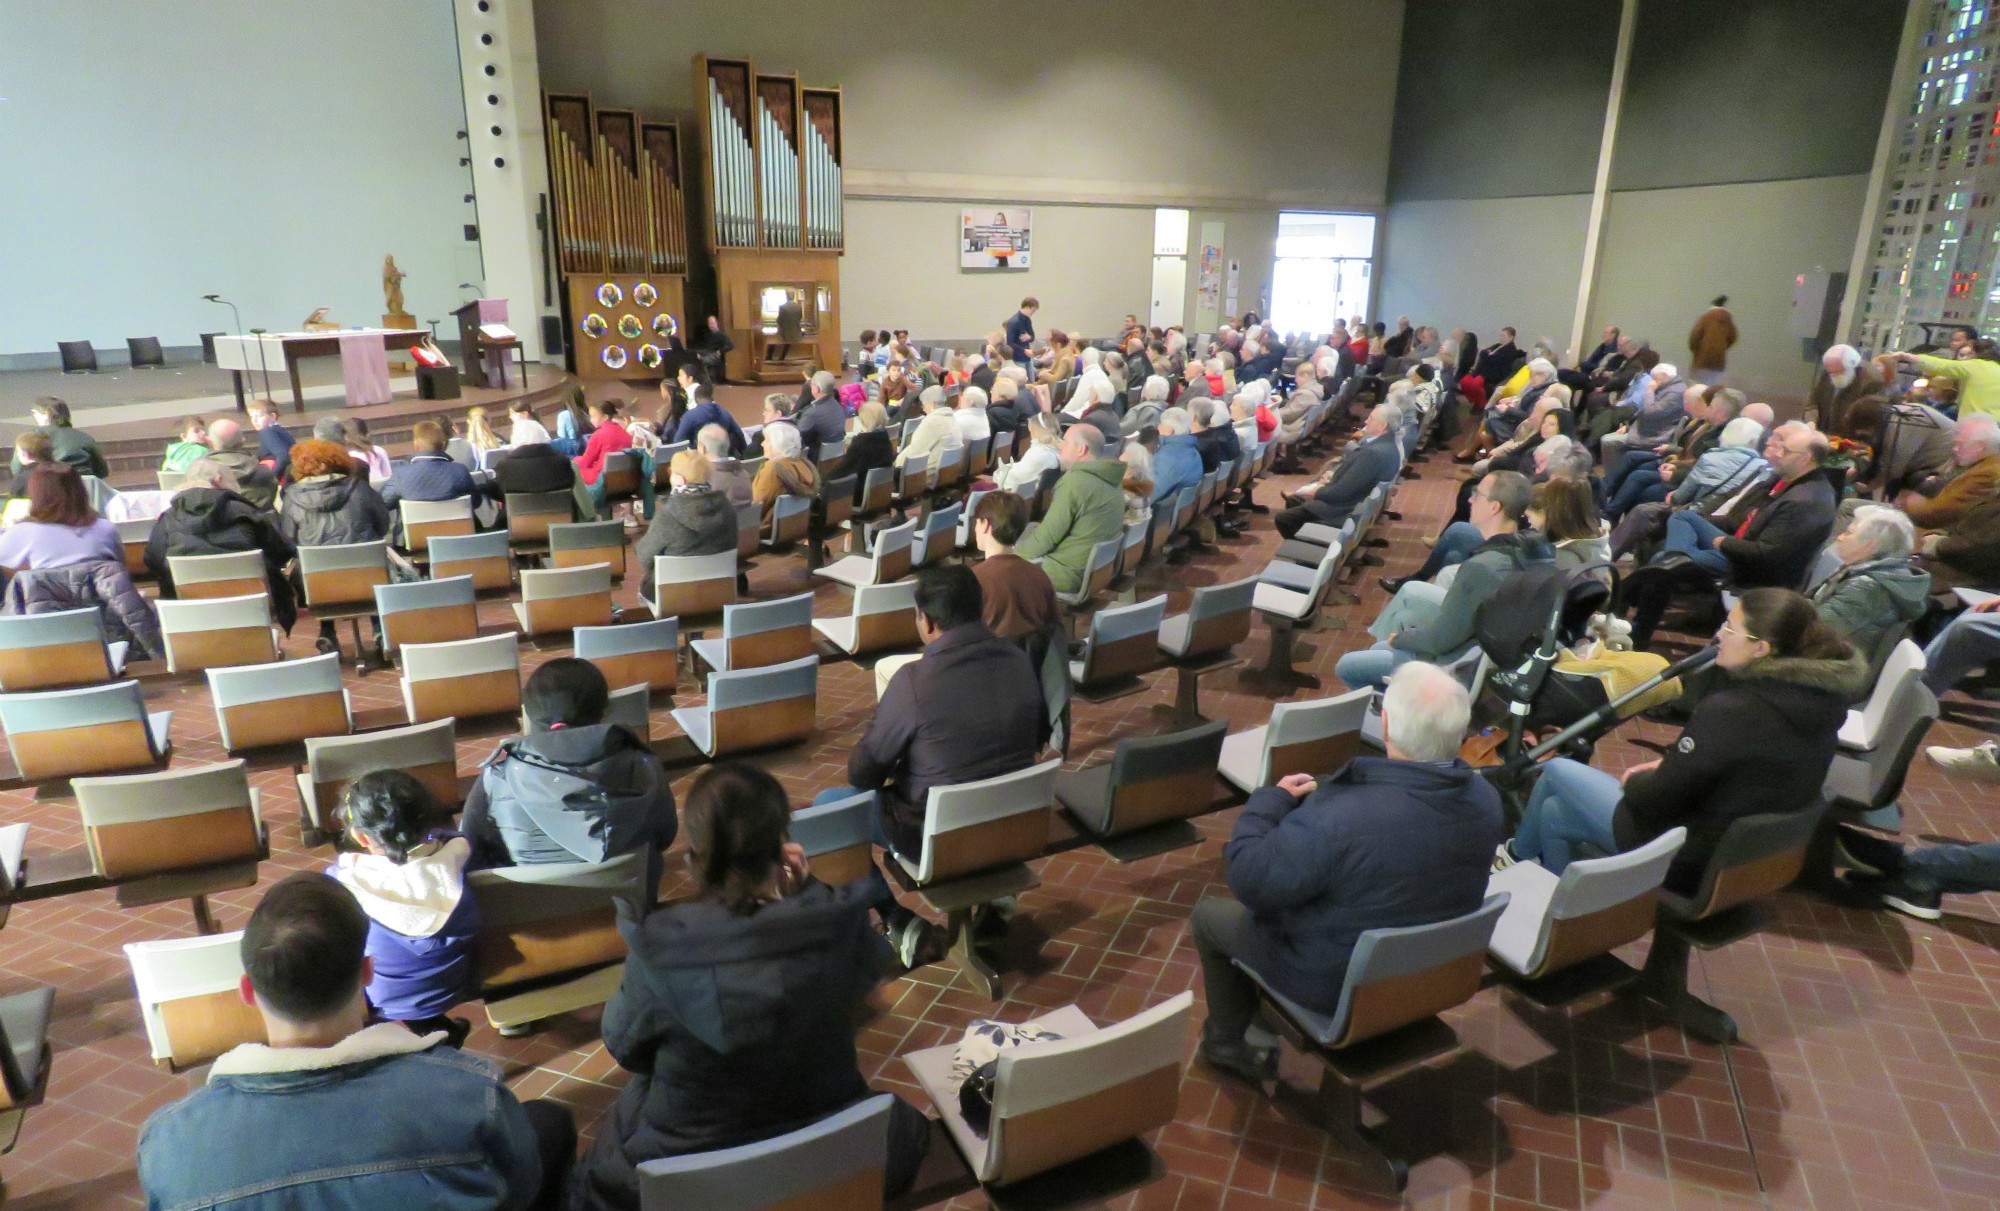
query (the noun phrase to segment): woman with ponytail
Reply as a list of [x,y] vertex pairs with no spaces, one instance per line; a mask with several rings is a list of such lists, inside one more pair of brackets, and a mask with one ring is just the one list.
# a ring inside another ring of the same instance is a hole
[[1676,826],[1686,826],[1689,836],[1667,877],[1668,888],[1685,894],[1692,891],[1727,825],[1740,816],[1805,810],[1816,802],[1834,754],[1838,729],[1868,676],[1867,661],[1820,619],[1810,600],[1786,588],[1759,588],[1744,593],[1719,630],[1717,663],[1726,684],[1704,698],[1667,755],[1613,775],[1562,757],[1544,763],[1517,834],[1498,851],[1496,868],[1532,859],[1558,875],[1587,847],[1605,855],[1635,848]]
[[418,1034],[445,1030],[456,1047],[470,1031],[469,1022],[445,1017],[446,1011],[471,996],[476,986],[474,944],[483,920],[463,878],[473,853],[467,838],[435,827],[449,818],[422,783],[401,770],[372,771],[348,785],[339,807],[350,848],[328,872],[353,893],[370,921],[365,953],[373,962],[374,975],[365,992],[378,1017],[403,1023]]
[[[810,874],[802,847],[789,839],[790,804],[779,782],[759,767],[724,763],[704,769],[689,790],[682,813],[695,894],[638,920],[620,920],[629,953],[620,989],[604,1009],[600,1029],[608,1053],[633,1075],[578,1171],[577,1207],[638,1209],[637,1165],[647,1160],[740,1146],[789,1133],[873,1095],[857,1067],[856,1021],[876,985],[897,967],[890,945],[871,925],[870,908],[884,892],[877,875],[835,889]],[[925,1116],[899,1098],[893,1115],[885,1187],[892,1198],[910,1187],[929,1138]]]

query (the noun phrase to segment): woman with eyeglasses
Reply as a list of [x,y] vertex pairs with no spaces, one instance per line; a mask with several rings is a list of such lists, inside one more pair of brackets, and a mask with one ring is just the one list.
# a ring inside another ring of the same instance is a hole
[[1534,860],[1558,875],[1576,858],[1628,851],[1679,825],[1689,834],[1667,877],[1669,890],[1693,892],[1724,829],[1739,816],[1804,810],[1817,802],[1850,701],[1868,676],[1867,661],[1819,617],[1810,600],[1786,588],[1759,588],[1743,594],[1718,632],[1717,664],[1727,685],[1703,699],[1679,738],[1664,756],[1614,775],[1562,757],[1544,763],[1516,835],[1496,852],[1495,868]]

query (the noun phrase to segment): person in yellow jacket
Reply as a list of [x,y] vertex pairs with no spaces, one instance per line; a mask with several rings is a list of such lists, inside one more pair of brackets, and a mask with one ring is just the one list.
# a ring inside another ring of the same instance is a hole
[[1984,339],[1973,342],[1971,356],[1960,359],[1947,359],[1924,354],[1897,352],[1891,356],[1897,361],[1916,365],[1927,377],[1950,380],[1958,386],[1958,413],[1961,418],[1973,414],[1984,414],[2000,420],[2000,344]]

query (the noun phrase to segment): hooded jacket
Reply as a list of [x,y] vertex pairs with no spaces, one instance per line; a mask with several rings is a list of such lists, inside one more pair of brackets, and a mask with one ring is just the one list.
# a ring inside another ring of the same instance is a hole
[[294,544],[281,533],[273,515],[262,512],[237,493],[206,487],[178,490],[151,530],[144,561],[161,586],[163,596],[174,596],[167,557],[259,551],[263,557],[274,616],[287,632],[297,620],[296,600],[282,570],[296,555]]
[[1726,447],[1720,446],[1701,455],[1675,487],[1669,498],[1674,505],[1693,504],[1697,499],[1717,491],[1734,491],[1748,484],[1768,464],[1755,449],[1748,447]]
[[584,1165],[582,1207],[638,1208],[636,1164],[646,1160],[736,1146],[788,1133],[867,1097],[870,1092],[858,1066],[854,1024],[857,1012],[893,962],[886,941],[870,924],[869,911],[878,889],[866,879],[839,890],[811,881],[797,894],[739,916],[712,898],[683,901],[653,912],[641,924],[622,917],[619,928],[630,950],[621,985],[603,1012],[600,1030],[608,1053],[632,1075]]
[[1622,851],[1642,845],[1678,824],[1688,828],[1688,838],[1669,871],[1665,885],[1683,895],[1696,889],[1708,860],[1728,823],[1744,815],[1801,811],[1817,802],[1837,746],[1837,734],[1852,699],[1867,686],[1867,661],[1852,650],[1842,658],[1768,657],[1728,675],[1726,687],[1703,698],[1677,743],[1656,768],[1629,778],[1614,816],[1614,834]]
[[7,583],[0,615],[23,615],[61,611],[100,606],[110,640],[132,642],[141,658],[162,658],[165,653],[157,616],[151,603],[139,593],[122,561],[94,560],[57,567],[19,570]]
[[1153,461],[1154,502],[1171,502],[1182,489],[1198,487],[1203,474],[1202,461],[1195,436],[1191,434],[1162,434]]
[[370,922],[365,951],[374,964],[374,977],[365,992],[380,1017],[395,1021],[418,1021],[442,1014],[474,993],[476,982],[475,942],[483,920],[464,880],[473,853],[470,843],[459,835],[427,841],[399,865],[386,855],[344,852],[328,873],[354,894]]
[[649,599],[652,595],[654,558],[659,555],[678,556],[711,555],[736,549],[738,540],[736,508],[726,495],[704,484],[696,490],[674,491],[659,498],[657,509],[645,534],[637,541],[635,553],[640,568],[642,593]]
[[360,1030],[328,1048],[274,1048],[258,1043],[240,1045],[214,1061],[204,1087],[151,1116],[138,1144],[139,1181],[152,1208],[227,1207],[233,1211],[286,1211],[304,1206],[331,1211],[421,1207],[435,1211],[511,1211],[531,1206],[542,1179],[538,1148],[530,1120],[490,1062],[439,1044],[444,1035],[418,1036],[399,1024],[385,1022]]
[[468,794],[459,827],[472,842],[479,866],[603,861],[651,845],[656,856],[670,845],[678,831],[674,800],[659,760],[643,742],[620,724],[600,724],[536,732],[501,742]]
[[1334,1012],[1354,945],[1364,930],[1435,923],[1472,911],[1483,901],[1493,850],[1505,834],[1498,791],[1462,760],[1438,764],[1360,756],[1331,776],[1319,776],[1317,788],[1302,802],[1274,786],[1251,794],[1225,850],[1227,882],[1233,894],[1253,915],[1241,958],[1283,994],[1320,1013]]
[[1556,561],[1556,552],[1543,535],[1531,529],[1490,537],[1462,561],[1434,618],[1426,625],[1398,632],[1389,640],[1394,649],[1410,652],[1418,659],[1434,661],[1460,653],[1475,640],[1474,624],[1478,607],[1503,581],[1534,563]]
[[298,481],[286,487],[278,517],[279,530],[287,539],[300,546],[333,545],[377,541],[389,535],[390,512],[378,493],[363,480],[346,474],[328,474]]
[[1843,565],[1809,592],[1820,618],[1840,634],[1873,665],[1873,654],[1886,634],[1920,618],[1926,611],[1932,578],[1929,572],[1917,569],[1909,558],[1884,558]]
[[1124,527],[1123,462],[1100,458],[1076,463],[1058,479],[1045,519],[1015,550],[1022,558],[1040,561],[1059,592],[1076,592],[1082,585],[1092,550],[1097,544],[1121,535]]

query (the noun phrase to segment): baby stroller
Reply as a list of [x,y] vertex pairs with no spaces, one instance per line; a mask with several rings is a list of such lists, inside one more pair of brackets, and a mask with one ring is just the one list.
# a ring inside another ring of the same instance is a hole
[[[1496,754],[1500,763],[1482,771],[1501,794],[1511,823],[1524,811],[1527,785],[1535,766],[1548,756],[1563,755],[1588,763],[1597,740],[1622,721],[1653,703],[1666,683],[1715,659],[1712,646],[1613,696],[1603,677],[1558,669],[1558,663],[1616,593],[1616,569],[1605,563],[1564,571],[1549,565],[1528,569],[1512,579],[1482,603],[1475,617],[1476,638],[1494,666],[1485,686],[1506,704],[1506,731]],[[1557,727],[1554,735],[1530,746],[1527,731]],[[1600,580],[1595,573],[1608,570],[1611,575]]]

